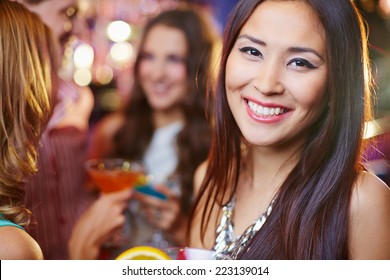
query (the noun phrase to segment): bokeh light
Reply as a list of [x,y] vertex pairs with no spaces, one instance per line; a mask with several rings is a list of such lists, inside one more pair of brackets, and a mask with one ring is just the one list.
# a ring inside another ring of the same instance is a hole
[[119,21],[114,21],[110,23],[107,29],[107,35],[108,37],[111,41],[119,43],[119,42],[123,42],[130,38],[132,30],[130,25],[124,21],[118,20]]
[[89,68],[92,66],[94,59],[94,52],[92,47],[88,44],[83,43],[85,44],[82,44],[77,47],[76,48],[74,52],[74,63],[76,68]]
[[80,86],[85,86],[89,85],[92,81],[92,74],[90,70],[88,69],[82,68],[76,70],[73,77],[76,84],[77,84]]
[[96,68],[95,77],[96,75],[96,81],[101,84],[104,85],[109,84],[112,80],[114,75],[113,72],[112,68],[108,65],[101,65]]
[[115,43],[111,48],[109,55],[114,65],[118,67],[125,66],[126,66],[131,63],[132,59],[133,59],[134,51],[133,47],[130,43],[126,42],[121,42],[123,43]]

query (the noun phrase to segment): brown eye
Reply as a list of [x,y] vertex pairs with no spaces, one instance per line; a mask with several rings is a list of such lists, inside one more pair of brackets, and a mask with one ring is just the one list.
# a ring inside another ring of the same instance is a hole
[[181,63],[185,62],[185,58],[180,56],[174,55],[169,55],[167,59],[167,61],[174,63]]
[[252,56],[254,56],[261,57],[262,55],[260,51],[255,48],[251,47],[243,47],[238,50],[244,53],[246,53]]
[[153,54],[145,52],[146,53],[141,53],[140,55],[140,59],[143,60],[153,60],[154,58]]
[[296,58],[292,60],[289,64],[295,66],[299,68],[305,67],[310,69],[314,69],[318,67],[316,67],[311,63],[305,59],[300,58]]

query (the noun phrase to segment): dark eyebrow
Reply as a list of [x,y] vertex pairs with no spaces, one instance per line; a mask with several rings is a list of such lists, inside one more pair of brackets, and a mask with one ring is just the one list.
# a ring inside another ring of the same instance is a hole
[[237,40],[240,39],[247,39],[257,44],[265,46],[267,44],[264,41],[257,39],[249,35],[247,35],[243,34],[245,35],[240,35],[237,39]]
[[[293,47],[289,48],[289,51],[293,53],[311,53],[315,55],[323,61],[325,61],[325,60],[318,52],[311,48],[299,47]],[[258,45],[266,46],[267,44],[263,41],[252,36],[244,34],[245,35],[241,35],[236,39],[247,39]]]
[[311,53],[315,55],[319,58],[324,62],[325,60],[318,52],[311,48],[299,47],[293,47],[289,48],[289,51],[295,53]]

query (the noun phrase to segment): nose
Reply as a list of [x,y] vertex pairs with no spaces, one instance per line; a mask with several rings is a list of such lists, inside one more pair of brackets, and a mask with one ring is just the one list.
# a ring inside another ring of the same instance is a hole
[[282,94],[285,89],[282,80],[282,71],[283,69],[281,65],[276,61],[269,60],[269,61],[264,60],[261,64],[258,65],[258,70],[256,74],[256,77],[253,82],[254,86],[258,92],[265,95]]
[[150,74],[153,80],[158,81],[162,80],[164,78],[166,70],[165,69],[165,63],[163,60],[159,59],[155,59],[154,63],[151,65],[150,70]]

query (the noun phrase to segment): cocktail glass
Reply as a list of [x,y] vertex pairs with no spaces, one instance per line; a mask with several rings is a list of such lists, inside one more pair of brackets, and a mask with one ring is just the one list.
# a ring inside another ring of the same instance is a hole
[[86,162],[85,166],[90,178],[96,186],[98,186],[101,191],[105,193],[113,192],[122,190],[126,188],[132,188],[141,181],[145,178],[143,166],[141,163],[134,161],[130,161],[125,159],[117,158],[109,158],[107,159],[91,159]]

